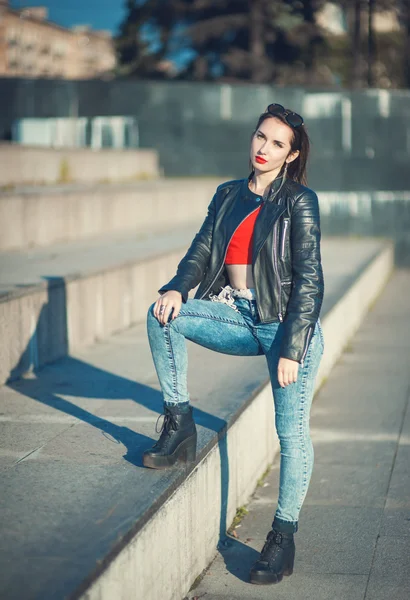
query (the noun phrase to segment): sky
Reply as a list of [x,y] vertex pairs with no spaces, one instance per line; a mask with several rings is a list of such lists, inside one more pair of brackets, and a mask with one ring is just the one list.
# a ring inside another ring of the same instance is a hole
[[94,29],[99,29],[108,30],[115,34],[124,15],[124,0],[9,0],[10,7],[18,9],[33,6],[44,6],[48,8],[50,20],[64,27],[70,27],[74,25],[83,24],[89,25]]
[[[48,19],[64,27],[71,27],[75,25],[88,25],[94,29],[101,30],[108,30],[114,35],[118,32],[118,28],[125,14],[125,0],[9,0],[10,7],[17,9],[33,6],[44,6],[48,8]],[[183,67],[192,57],[192,51],[188,50],[179,50],[170,53],[169,58],[172,59],[179,68]],[[147,31],[147,38],[152,44],[152,49],[155,49],[155,40],[153,40],[150,31]]]

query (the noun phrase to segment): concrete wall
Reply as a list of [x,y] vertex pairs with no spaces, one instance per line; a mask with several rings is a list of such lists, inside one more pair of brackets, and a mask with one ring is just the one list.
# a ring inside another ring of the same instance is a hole
[[96,236],[108,235],[123,232],[141,232],[151,230],[170,229],[174,226],[178,226],[197,221],[201,224],[206,214],[206,209],[221,180],[213,179],[184,179],[161,180],[117,186],[113,185],[103,185],[91,187],[68,186],[5,192],[0,195],[0,251],[23,249],[35,246],[46,246],[54,243],[77,241]]
[[408,118],[410,90],[352,90],[282,87],[268,85],[126,80],[72,82],[33,79],[33,80],[0,80],[0,139],[11,139],[13,123],[23,118],[132,116],[138,125],[138,145],[142,148],[156,148],[165,176],[201,175],[244,177],[248,172],[249,140],[258,116],[272,102],[280,103],[303,115],[312,143],[308,182],[314,189],[347,191],[354,190],[404,190],[410,187],[409,150],[410,122]]
[[[237,508],[247,502],[254,491],[258,481],[278,450],[278,443],[274,427],[272,391],[266,386],[233,424],[229,425],[228,432],[218,442],[215,435],[213,446],[199,464],[169,499],[120,553],[88,591],[78,597],[82,600],[166,600],[180,600],[184,598],[196,578],[213,560],[219,538],[221,514],[226,515],[226,523],[231,524]],[[227,506],[222,506],[221,500],[225,496],[228,500]],[[221,486],[226,480],[228,488],[222,492]]]
[[316,382],[316,389],[320,386],[321,382],[330,374],[331,370],[341,354],[348,341],[354,334],[371,306],[387,282],[394,267],[394,249],[392,243],[387,243],[385,250],[381,252],[372,261],[359,277],[345,293],[343,297],[332,307],[323,320],[323,330],[325,341],[325,352],[322,358]]
[[142,178],[155,178],[159,176],[158,157],[156,151],[147,149],[143,150],[114,150],[106,149],[98,150],[69,148],[65,149],[53,148],[42,148],[3,143],[0,146],[0,186],[8,186],[28,184],[47,184],[76,182],[124,181]]
[[181,249],[139,262],[134,262],[114,268],[70,278],[58,278],[31,289],[24,289],[0,300],[0,385],[68,354],[70,349],[93,343],[146,318],[146,311],[161,285],[175,273],[175,264],[182,258],[187,249]]
[[[231,177],[222,178],[182,178],[162,179],[125,185],[75,186],[65,186],[12,191],[0,193],[0,251],[24,249],[36,246],[46,246],[54,243],[78,241],[91,237],[123,232],[151,230],[154,222],[156,229],[177,227],[194,221],[202,222],[208,205],[219,183]],[[383,236],[395,239],[401,253],[407,255],[410,263],[410,192],[330,192],[318,191],[321,213],[322,232],[326,235],[360,235]]]

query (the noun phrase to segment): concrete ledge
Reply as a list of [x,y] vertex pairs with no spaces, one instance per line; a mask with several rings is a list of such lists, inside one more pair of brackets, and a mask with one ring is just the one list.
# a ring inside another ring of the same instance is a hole
[[155,150],[147,149],[130,149],[118,150],[108,149],[94,150],[87,148],[46,148],[2,142],[0,146],[0,187],[5,186],[47,184],[55,184],[61,182],[81,182],[120,181],[142,177],[155,178],[159,176],[158,154]]
[[[202,221],[207,206],[221,178],[168,178],[129,183],[97,185],[65,185],[45,187],[18,187],[12,190],[0,192],[0,251],[15,250],[81,240],[92,237],[120,232],[143,231],[155,223],[156,228],[178,226],[187,222]],[[410,192],[399,192],[318,192],[320,199],[321,215],[325,226],[322,230],[332,235],[337,231],[340,215],[350,220],[350,226],[343,221],[344,233],[368,235],[381,230],[373,221],[372,212],[385,212],[386,204],[394,206],[408,201]],[[398,234],[392,227],[385,235]],[[391,220],[400,219],[401,211]],[[168,210],[172,201],[173,211]]]
[[[66,355],[79,347],[91,344],[144,319],[146,315],[146,308],[156,296],[158,288],[175,273],[175,267],[186,251],[184,241],[192,238],[191,230],[177,232],[174,239],[161,244],[161,237],[152,237],[153,246],[151,252],[144,251],[144,257],[139,254],[148,242],[135,242],[125,247],[129,259],[114,259],[112,266],[86,267],[81,248],[77,254],[70,257],[71,264],[67,267],[68,275],[62,270],[59,276],[50,276],[36,285],[22,285],[0,298],[0,385]],[[352,311],[352,316],[334,316],[332,330],[337,331],[341,321],[345,329],[350,324],[349,336],[366,309],[365,302],[362,308],[357,307],[354,312],[349,304],[347,309],[337,309]],[[376,275],[368,285],[370,292],[378,283],[379,274],[387,272],[391,258],[389,245],[380,264],[375,266]],[[116,240],[94,247],[94,253],[101,254],[104,263],[112,254],[115,258]],[[333,349],[321,370],[325,378],[342,347]],[[353,294],[351,303],[358,301]],[[57,263],[65,257],[57,257]],[[23,275],[19,281],[24,282]],[[363,298],[368,297],[367,291]]]
[[140,232],[153,229],[153,223],[156,229],[177,227],[196,220],[202,222],[207,207],[220,181],[212,178],[202,179],[177,178],[173,179],[140,182],[131,184],[87,186],[72,185],[44,188],[29,188],[0,193],[0,251],[16,250],[40,246],[46,246],[57,243],[78,241],[93,237],[119,233]]
[[146,315],[146,309],[164,281],[171,278],[176,263],[182,258],[185,249],[179,249],[145,260],[132,262],[98,272],[74,276],[54,278],[35,287],[24,288],[0,301],[0,385],[66,355],[80,346],[91,344],[144,319]]
[[355,333],[364,317],[388,281],[394,267],[394,248],[392,243],[388,243],[384,249],[373,259],[357,280],[353,282],[344,295],[325,315],[323,322],[323,329],[327,351],[323,355],[316,382],[316,389],[320,386],[324,379],[329,375],[332,368],[338,359],[347,343]]
[[242,411],[232,417],[227,426],[227,431],[221,431],[219,439],[215,436],[206,454],[164,504],[157,508],[157,512],[111,561],[107,558],[107,568],[100,574],[95,572],[72,597],[84,600],[132,600],[158,600],[180,600],[185,596],[195,579],[213,559],[223,523],[228,527],[234,518],[237,508],[245,503],[256,488],[258,480],[264,472],[278,450],[272,410],[273,401],[270,386],[266,386],[253,397],[249,397]]
[[[237,508],[247,502],[258,480],[279,450],[272,417],[272,395],[270,382],[266,382],[229,421],[225,432],[214,438],[211,449],[189,473],[184,481],[143,527],[113,552],[72,597],[84,600],[129,600],[133,598],[176,600],[184,597],[197,577],[213,559],[219,538],[221,514],[226,516],[226,524],[231,523]],[[358,326],[366,311],[381,291],[393,269],[393,248],[389,243],[370,262],[335,306],[322,317],[326,346],[323,364],[317,383],[318,387],[329,372],[344,347]],[[227,482],[227,494],[221,492],[221,481]],[[229,476],[225,473],[229,464]]]

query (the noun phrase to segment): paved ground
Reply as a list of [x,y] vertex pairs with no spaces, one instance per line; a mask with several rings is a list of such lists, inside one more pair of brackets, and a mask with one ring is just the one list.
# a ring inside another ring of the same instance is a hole
[[315,466],[309,490],[300,515],[299,530],[295,536],[296,556],[294,573],[279,584],[268,586],[258,586],[248,583],[249,569],[258,556],[273,517],[278,491],[278,456],[263,486],[258,489],[248,507],[249,512],[235,531],[238,535],[216,558],[203,575],[201,582],[186,597],[208,600],[252,600],[273,598],[279,600],[410,600],[410,410],[409,406],[410,370],[410,271],[399,271],[393,276],[384,292],[368,315],[338,364],[315,398],[312,409],[311,426],[315,451]]

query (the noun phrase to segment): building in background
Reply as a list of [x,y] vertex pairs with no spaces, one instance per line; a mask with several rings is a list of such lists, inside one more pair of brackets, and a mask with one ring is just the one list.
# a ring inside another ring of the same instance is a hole
[[112,72],[116,64],[116,56],[111,34],[104,31],[94,31],[86,26],[78,26],[72,29],[67,29],[47,20],[49,11],[44,7],[34,7],[18,10],[11,10],[8,0],[0,0],[0,77],[42,77],[70,79],[87,79],[99,77]]

